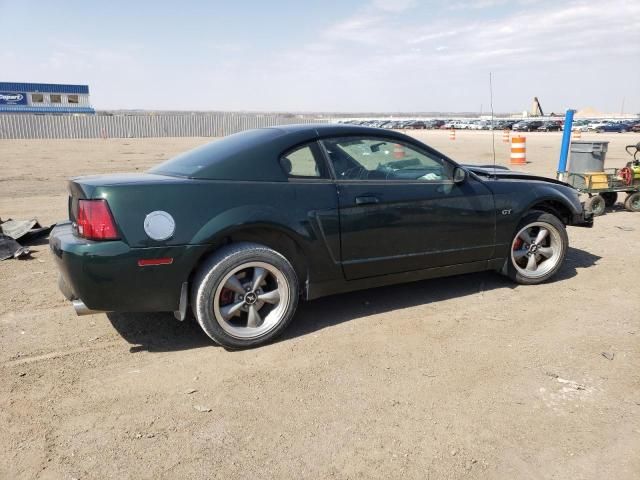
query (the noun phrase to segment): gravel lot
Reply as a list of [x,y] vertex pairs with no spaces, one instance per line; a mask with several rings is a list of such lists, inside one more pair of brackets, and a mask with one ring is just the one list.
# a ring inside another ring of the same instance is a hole
[[[496,274],[486,273],[377,289],[325,298],[304,304],[284,338],[273,345],[234,353],[214,346],[193,322],[178,323],[170,314],[115,314],[78,317],[56,289],[56,270],[46,242],[33,247],[32,260],[0,262],[0,479],[134,478],[359,478],[640,479],[640,254],[640,216],[618,208],[597,219],[594,229],[569,228],[571,246],[565,266],[555,282],[533,287],[516,286]],[[82,174],[142,170],[210,138],[0,141],[0,217],[38,218],[46,224],[66,217],[66,177]],[[482,164],[492,161],[490,132],[458,132],[454,143],[445,131],[412,133],[458,160]],[[528,163],[523,170],[554,176],[561,134],[528,134]],[[610,139],[607,167],[623,166],[628,158],[622,146],[640,141],[638,134],[583,134],[583,139]],[[509,148],[496,131],[497,163],[508,163]]]

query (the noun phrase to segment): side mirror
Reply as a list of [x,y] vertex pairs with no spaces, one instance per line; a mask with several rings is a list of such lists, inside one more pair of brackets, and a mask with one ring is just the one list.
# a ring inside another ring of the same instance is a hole
[[453,179],[454,183],[459,184],[465,182],[467,178],[467,171],[460,167],[456,167],[454,170],[453,175]]

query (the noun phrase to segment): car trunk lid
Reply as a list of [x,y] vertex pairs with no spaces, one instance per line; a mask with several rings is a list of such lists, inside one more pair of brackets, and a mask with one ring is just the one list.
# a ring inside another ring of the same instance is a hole
[[102,188],[106,187],[132,185],[141,184],[158,184],[174,182],[182,180],[175,177],[164,175],[144,173],[134,174],[128,173],[126,174],[113,174],[95,175],[76,177],[69,180],[68,185],[69,196],[68,203],[69,219],[74,222],[77,221],[78,209],[78,201],[81,199],[90,199],[103,198]]

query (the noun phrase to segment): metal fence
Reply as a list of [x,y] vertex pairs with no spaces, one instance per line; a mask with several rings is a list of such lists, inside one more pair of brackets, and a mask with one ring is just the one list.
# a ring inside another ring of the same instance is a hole
[[218,137],[249,129],[297,123],[325,123],[329,121],[289,115],[267,114],[246,114],[227,112],[189,115],[143,115],[121,116],[54,116],[16,115],[6,114],[0,115],[0,139],[70,139],[93,138],[131,138],[154,137]]

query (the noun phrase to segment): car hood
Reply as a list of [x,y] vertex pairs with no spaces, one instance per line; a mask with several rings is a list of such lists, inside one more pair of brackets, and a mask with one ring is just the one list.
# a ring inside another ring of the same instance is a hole
[[529,181],[540,181],[565,186],[573,189],[574,187],[567,183],[555,179],[523,172],[513,171],[504,166],[482,165],[462,165],[468,170],[478,175],[485,177],[492,177],[498,179],[503,179]]

